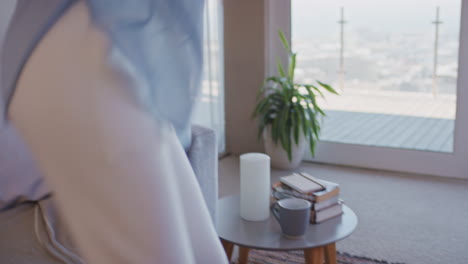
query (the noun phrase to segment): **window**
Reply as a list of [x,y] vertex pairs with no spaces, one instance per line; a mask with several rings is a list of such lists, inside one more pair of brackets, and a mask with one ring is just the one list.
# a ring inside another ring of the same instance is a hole
[[322,140],[344,143],[453,153],[454,126],[456,107],[461,4],[461,0],[402,0],[382,1],[364,0],[342,1],[335,0],[327,1],[293,0],[292,5],[292,41],[294,48],[299,54],[297,75],[300,82],[309,82],[317,79],[329,83],[341,92],[341,96],[329,96],[320,102],[328,114],[322,132]]
[[[328,1],[310,0],[292,0],[288,1],[266,1],[267,52],[266,65],[276,65],[275,57],[283,55],[281,46],[277,44],[277,31],[282,28],[287,34],[292,33],[291,41],[298,54],[298,76],[304,81],[311,78],[327,82],[340,89],[340,74],[343,78],[342,96],[328,96],[321,103],[328,114],[322,127],[322,141],[318,143],[316,155],[306,159],[319,162],[460,178],[468,178],[468,105],[461,103],[468,100],[468,36],[468,0],[420,0],[396,1],[332,0]],[[419,58],[423,65],[399,73],[400,68],[407,67],[408,62],[403,61],[392,67],[382,67],[382,60],[403,60],[405,56],[394,56],[398,49],[406,54],[407,59]],[[410,45],[399,44],[388,47],[397,40],[379,37],[382,33],[395,34],[396,28]],[[356,73],[366,68],[377,73],[378,79],[388,81],[377,87],[374,79]],[[340,73],[341,21],[343,20],[343,67]],[[450,107],[434,107],[434,103],[440,102],[451,96],[454,101],[446,103]],[[385,96],[383,102],[372,93],[394,93],[407,96]],[[334,39],[328,46],[321,42],[325,33]],[[405,144],[416,132],[420,136],[412,146]],[[381,49],[374,49],[369,46],[381,38]],[[366,31],[375,37],[363,41],[362,33]],[[421,82],[411,78],[422,74],[425,80]],[[372,138],[372,142],[368,143],[356,140],[360,138]],[[434,78],[438,89],[436,93],[432,92]],[[364,57],[371,66],[352,62],[362,62]],[[346,132],[340,139],[332,133]],[[342,115],[339,119],[334,117],[332,110]],[[381,120],[385,125],[375,124],[382,117],[390,118]],[[399,139],[391,144],[384,139]],[[307,45],[300,43],[306,40],[313,41]],[[369,24],[372,31],[362,29]],[[411,82],[411,86],[401,85],[405,82]],[[406,136],[397,136],[403,132],[407,132]],[[399,105],[406,100],[405,108]],[[335,58],[326,61],[326,56]],[[439,7],[439,16],[437,20],[437,7]],[[409,104],[410,110],[403,111]],[[352,98],[351,93],[359,93]],[[312,70],[307,72],[305,66]],[[421,71],[421,66],[427,70]],[[305,56],[306,62],[301,61]],[[453,115],[453,119],[446,116]]]
[[220,0],[215,0],[211,1],[206,1],[205,5],[204,28],[204,69],[200,94],[194,112],[193,123],[214,129],[218,137],[218,151],[221,153],[225,151],[224,100],[224,80],[223,57],[223,40],[222,3]]

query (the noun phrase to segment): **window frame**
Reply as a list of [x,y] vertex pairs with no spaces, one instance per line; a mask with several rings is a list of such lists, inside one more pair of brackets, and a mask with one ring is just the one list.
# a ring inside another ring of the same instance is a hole
[[[468,105],[462,102],[468,102],[468,0],[462,0],[461,11],[458,77],[457,86],[456,113],[454,135],[454,153],[444,153],[405,149],[371,146],[322,141],[317,144],[316,156],[307,155],[305,160],[316,162],[386,170],[407,172],[421,174],[468,179]],[[277,40],[277,30],[282,29],[287,37],[291,42],[291,1],[280,1],[266,1],[265,8],[265,25],[266,75],[276,74],[275,62],[278,55],[285,62],[285,54]]]

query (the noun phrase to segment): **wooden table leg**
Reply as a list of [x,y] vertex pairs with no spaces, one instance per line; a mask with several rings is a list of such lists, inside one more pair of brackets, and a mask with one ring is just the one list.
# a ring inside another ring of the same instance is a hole
[[329,244],[324,247],[325,255],[325,263],[328,264],[337,264],[336,251],[336,247],[335,243],[330,243],[332,244]]
[[239,264],[247,264],[248,262],[248,256],[250,249],[248,248],[239,246]]
[[223,246],[226,253],[227,257],[230,263],[231,260],[234,244],[231,243],[222,239],[221,238],[221,242]]
[[307,264],[323,264],[323,259],[324,248],[322,247],[318,247],[316,248],[306,249],[304,250],[305,262]]

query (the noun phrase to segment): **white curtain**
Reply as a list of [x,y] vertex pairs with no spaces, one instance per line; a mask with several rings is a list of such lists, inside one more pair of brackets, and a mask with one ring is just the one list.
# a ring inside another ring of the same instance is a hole
[[225,151],[225,130],[224,107],[224,80],[223,57],[223,8],[221,0],[206,0],[205,6],[204,31],[204,69],[200,95],[196,104],[193,119],[193,123],[214,129],[218,137],[218,150],[220,153]]

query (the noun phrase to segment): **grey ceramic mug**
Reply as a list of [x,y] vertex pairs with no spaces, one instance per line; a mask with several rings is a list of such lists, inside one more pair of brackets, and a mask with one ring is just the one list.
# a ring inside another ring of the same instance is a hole
[[304,235],[306,231],[309,224],[310,218],[311,203],[307,200],[295,198],[286,198],[288,199],[283,199],[276,202],[271,206],[271,210],[274,217],[276,218],[280,225],[284,236],[294,238],[300,237]]

